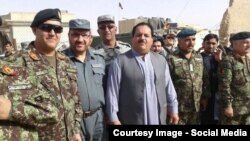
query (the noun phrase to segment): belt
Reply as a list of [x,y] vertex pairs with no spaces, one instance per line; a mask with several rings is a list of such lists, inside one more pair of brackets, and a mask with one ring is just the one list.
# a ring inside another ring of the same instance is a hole
[[101,106],[95,109],[96,110],[88,111],[84,111],[83,114],[83,118],[86,118],[93,115],[94,114],[103,107],[101,107]]

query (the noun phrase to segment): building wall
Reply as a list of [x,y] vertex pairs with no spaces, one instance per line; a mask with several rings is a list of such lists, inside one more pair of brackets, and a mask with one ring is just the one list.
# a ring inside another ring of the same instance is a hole
[[229,46],[230,44],[229,42],[230,34],[242,31],[250,31],[250,14],[249,10],[250,2],[249,0],[230,0],[229,8],[226,10],[223,16],[223,18],[220,25],[219,36],[220,34],[220,41],[223,46]]
[[[15,41],[16,47],[19,51],[21,48],[21,43],[24,42],[29,42],[34,40],[36,38],[35,37],[30,27],[31,23],[33,20],[36,13],[34,12],[10,12],[10,13],[6,15],[2,15],[1,17],[3,21],[3,23],[0,27],[0,31],[2,31],[6,33],[10,38],[10,40]],[[70,20],[76,17],[75,16],[74,14],[71,14],[66,11],[61,11],[62,17],[63,32],[61,36],[61,41],[59,45],[57,46],[59,47],[63,45],[67,45],[68,47],[68,29],[69,31],[68,24],[69,20]]]

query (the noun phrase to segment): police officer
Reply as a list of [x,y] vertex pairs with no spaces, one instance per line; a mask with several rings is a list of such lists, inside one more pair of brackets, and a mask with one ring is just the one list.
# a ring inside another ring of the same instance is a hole
[[104,130],[104,114],[103,110],[104,104],[104,93],[102,84],[102,80],[104,75],[105,67],[105,62],[102,56],[95,54],[90,46],[92,42],[93,38],[91,34],[90,25],[90,21],[83,19],[74,19],[69,21],[69,27],[70,29],[68,35],[69,39],[70,47],[64,51],[66,55],[70,57],[72,63],[77,69],[77,80],[79,89],[83,112],[83,119],[81,123],[81,127],[84,138],[85,141],[101,141],[103,136]]
[[250,104],[250,61],[249,57],[250,49],[250,32],[244,32],[239,32],[232,36],[231,40],[233,49],[232,54],[227,56],[223,58],[219,65],[219,73],[218,71],[219,79],[219,91],[221,95],[222,109],[224,114],[222,116],[222,124],[236,125],[243,124],[250,124],[250,112],[249,108]]
[[184,29],[177,34],[178,42],[178,49],[172,53],[174,55],[170,55],[168,59],[169,63],[171,76],[176,90],[179,104],[179,114],[180,120],[179,124],[199,124],[200,122],[199,116],[200,106],[203,84],[203,64],[202,57],[193,50],[195,43],[195,39],[196,31],[189,29]]
[[97,20],[98,28],[97,32],[98,32],[100,37],[102,41],[100,44],[95,47],[97,53],[98,53],[104,56],[105,61],[107,65],[110,64],[114,57],[115,57],[119,54],[123,53],[131,49],[131,48],[130,44],[121,41],[117,41],[116,38],[117,26],[116,28],[114,16],[110,15],[100,15]]
[[71,66],[69,58],[55,50],[60,40],[61,34],[63,30],[61,20],[61,14],[59,9],[45,9],[38,12],[35,16],[31,26],[33,32],[36,37],[34,41],[29,44],[29,49],[24,51],[18,51],[6,59],[6,62],[1,62],[1,88],[3,96],[0,97],[0,117],[1,121],[0,126],[0,134],[2,140],[15,141],[27,140],[28,141],[72,141],[81,141],[80,132],[80,120],[82,116],[81,112],[80,101],[78,97],[76,78],[76,69]]
[[116,40],[116,36],[117,28],[115,24],[115,21],[114,16],[110,15],[102,15],[97,18],[98,29],[97,32],[98,32],[102,41],[100,44],[95,47],[95,51],[94,52],[103,56],[105,60],[106,68],[105,66],[105,71],[106,75],[104,77],[104,89],[106,89],[106,83],[108,75],[108,69],[110,64],[116,56],[122,53],[124,53],[131,49],[131,45],[127,43],[120,41]]

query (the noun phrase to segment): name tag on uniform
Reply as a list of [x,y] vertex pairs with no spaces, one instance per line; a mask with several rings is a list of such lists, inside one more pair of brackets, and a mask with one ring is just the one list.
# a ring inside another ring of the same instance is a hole
[[93,68],[94,67],[103,68],[103,65],[101,64],[91,64]]
[[193,70],[193,65],[191,63],[189,66],[190,68],[191,73]]
[[32,87],[32,85],[30,84],[22,84],[18,85],[14,85],[8,86],[8,89],[11,90],[20,90],[31,89]]

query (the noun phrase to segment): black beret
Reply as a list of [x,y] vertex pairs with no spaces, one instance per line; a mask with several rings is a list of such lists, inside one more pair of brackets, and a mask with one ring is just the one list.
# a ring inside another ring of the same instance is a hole
[[240,40],[250,38],[250,32],[243,31],[245,32],[239,32],[233,35],[230,39],[233,40]]
[[196,33],[196,31],[192,29],[184,29],[180,31],[177,35],[178,38],[182,38],[195,35]]
[[31,27],[36,27],[48,20],[52,20],[51,19],[60,21],[61,23],[61,14],[60,10],[56,8],[57,9],[45,9],[38,12],[35,16],[33,21],[31,25]]

